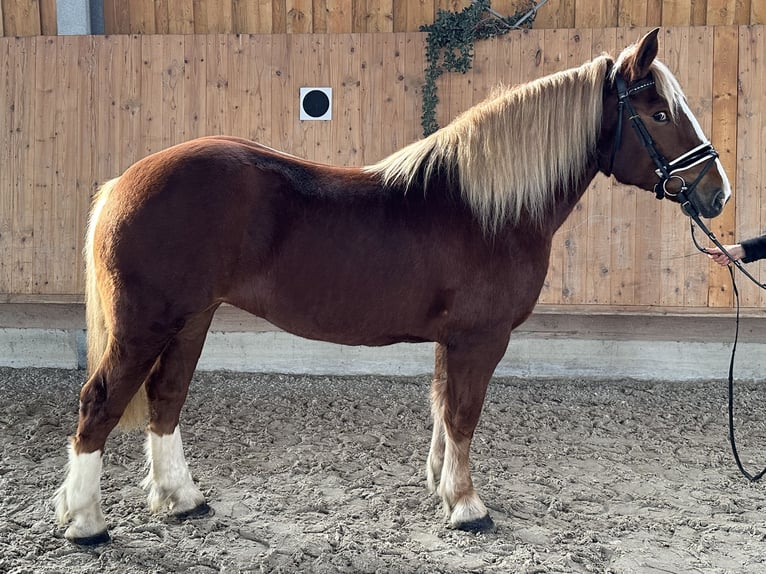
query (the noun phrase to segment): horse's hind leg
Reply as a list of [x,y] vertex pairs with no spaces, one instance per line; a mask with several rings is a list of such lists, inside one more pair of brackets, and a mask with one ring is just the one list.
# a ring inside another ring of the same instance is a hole
[[215,311],[215,307],[187,321],[183,329],[170,341],[152,370],[146,384],[150,418],[147,433],[147,459],[149,472],[142,485],[148,492],[148,501],[150,509],[155,512],[167,507],[177,518],[206,514],[209,510],[202,493],[193,482],[185,460],[179,427],[180,412],[186,398],[189,385],[203,346],[206,334]]
[[474,488],[470,472],[469,453],[474,432],[480,416],[488,384],[495,368],[506,349],[508,337],[500,335],[479,340],[462,339],[453,342],[445,349],[447,378],[445,384],[433,385],[434,402],[443,404],[440,415],[443,428],[444,454],[438,491],[442,498],[445,510],[453,527],[463,530],[478,531],[491,530],[494,526],[485,506]]
[[446,346],[436,342],[435,351],[435,366],[431,394],[431,407],[433,423],[432,439],[426,467],[428,487],[431,492],[435,492],[443,468],[445,445],[443,417],[445,389],[447,382],[447,365]]
[[107,437],[116,425],[130,400],[144,381],[161,350],[163,343],[124,345],[112,339],[109,343],[100,363],[82,389],[80,395],[80,409],[77,433],[70,443],[68,469],[66,479],[56,495],[56,514],[61,525],[71,521],[65,533],[66,538],[78,544],[96,544],[108,541],[109,537],[100,503],[101,458]]

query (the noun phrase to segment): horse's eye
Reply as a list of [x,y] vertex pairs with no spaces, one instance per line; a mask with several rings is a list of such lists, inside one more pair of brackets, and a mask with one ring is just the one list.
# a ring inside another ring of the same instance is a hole
[[652,117],[656,121],[660,123],[665,123],[669,121],[669,115],[664,111],[660,111],[655,113],[654,113]]

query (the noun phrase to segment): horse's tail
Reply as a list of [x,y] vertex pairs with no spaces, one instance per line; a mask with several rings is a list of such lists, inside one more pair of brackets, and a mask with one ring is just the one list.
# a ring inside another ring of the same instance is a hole
[[[90,213],[84,251],[86,279],[86,291],[85,295],[86,311],[87,345],[87,371],[88,377],[92,376],[99,365],[106,350],[110,335],[96,276],[94,253],[94,242],[95,228],[106,200],[120,178],[115,178],[104,184],[98,191],[94,198]],[[118,425],[123,429],[142,428],[148,417],[148,403],[144,385],[134,396],[125,410]]]

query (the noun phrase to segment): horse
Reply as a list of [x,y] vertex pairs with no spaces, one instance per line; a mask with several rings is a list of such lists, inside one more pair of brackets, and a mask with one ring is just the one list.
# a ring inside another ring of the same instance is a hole
[[614,56],[603,54],[577,67],[511,87],[502,87],[440,130],[369,166],[341,167],[307,161],[245,139],[223,136],[198,137],[141,159],[97,191],[91,208],[85,244],[88,378],[81,391],[77,432],[69,441],[66,476],[55,496],[56,515],[69,541],[86,546],[110,541],[100,499],[102,455],[108,435],[120,423],[146,425],[148,475],[144,482],[150,509],[180,518],[206,514],[210,508],[185,462],[179,424],[180,412],[213,315],[223,302],[240,308],[300,337],[349,345],[379,346],[402,342],[435,342],[435,364],[430,394],[433,429],[426,465],[427,487],[440,496],[449,528],[478,532],[496,528],[473,484],[468,453],[491,376],[506,350],[511,332],[531,315],[547,274],[552,238],[599,171],[679,204],[683,213],[717,217],[732,191],[718,156],[690,110],[677,79],[658,59],[658,28]]

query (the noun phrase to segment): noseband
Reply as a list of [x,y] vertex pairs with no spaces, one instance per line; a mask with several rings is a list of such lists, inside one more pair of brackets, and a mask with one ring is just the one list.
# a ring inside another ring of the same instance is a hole
[[[622,138],[623,114],[627,112],[632,125],[641,142],[656,166],[655,172],[660,179],[654,188],[657,199],[661,199],[667,195],[671,197],[677,197],[684,202],[688,202],[688,195],[692,193],[701,179],[712,166],[718,155],[711,143],[705,142],[669,162],[657,148],[649,132],[630,101],[630,96],[636,93],[655,85],[654,78],[646,78],[633,86],[628,87],[622,74],[617,73],[615,77],[618,99],[617,127],[611,156],[609,172],[612,173],[614,163]],[[689,185],[679,173],[703,162],[707,162],[695,180]],[[668,190],[668,183],[676,179],[680,187],[678,191]]]

